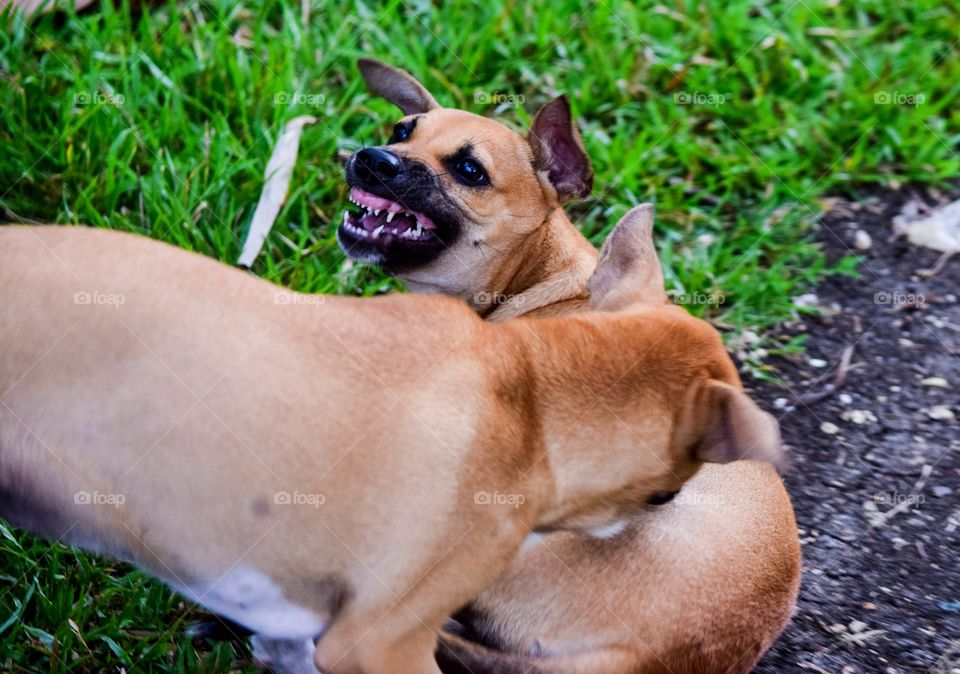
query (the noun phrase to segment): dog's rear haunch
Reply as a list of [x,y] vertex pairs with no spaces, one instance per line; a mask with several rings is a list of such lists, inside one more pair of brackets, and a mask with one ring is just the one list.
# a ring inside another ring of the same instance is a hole
[[652,208],[642,206],[628,213],[611,236],[590,288],[592,312],[556,318],[485,323],[459,300],[408,296],[362,299],[298,295],[200,256],[129,234],[74,227],[5,227],[0,236],[0,515],[32,531],[133,562],[199,603],[257,632],[261,645],[303,660],[283,665],[292,672],[314,664],[323,672],[439,672],[433,657],[437,633],[445,618],[503,572],[531,530],[611,531],[657,493],[676,491],[704,463],[750,458],[779,462],[781,453],[776,423],[741,392],[737,374],[715,329],[665,301],[659,269],[648,259]]

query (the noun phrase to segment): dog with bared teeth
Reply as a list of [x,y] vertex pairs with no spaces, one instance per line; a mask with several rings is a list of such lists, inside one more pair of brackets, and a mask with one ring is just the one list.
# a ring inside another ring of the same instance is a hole
[[[783,629],[794,609],[800,578],[800,549],[792,506],[777,472],[759,461],[704,466],[677,495],[659,494],[620,532],[603,539],[571,532],[537,537],[500,578],[451,620],[441,638],[440,664],[446,674],[472,673],[695,674],[748,672]],[[566,217],[562,205],[589,192],[593,172],[563,96],[543,106],[524,138],[492,120],[441,106],[419,82],[400,69],[364,58],[359,67],[371,91],[396,104],[403,114],[385,146],[362,149],[349,160],[346,175],[352,198],[376,208],[395,209],[417,204],[444,225],[422,245],[373,235],[379,222],[372,218],[359,233],[351,229],[367,218],[364,212],[346,214],[338,235],[344,251],[355,260],[382,265],[416,291],[459,296],[491,322],[518,316],[550,316],[590,310],[590,279],[597,266],[597,252]],[[651,246],[645,253],[648,267],[659,265]],[[647,300],[662,300],[662,278]]]

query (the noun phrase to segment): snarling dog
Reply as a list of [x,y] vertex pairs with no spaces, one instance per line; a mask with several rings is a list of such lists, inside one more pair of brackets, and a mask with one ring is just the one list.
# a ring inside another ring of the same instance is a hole
[[706,461],[729,462],[746,456],[776,462],[782,457],[777,424],[740,390],[735,369],[713,327],[663,302],[659,271],[645,265],[651,230],[650,206],[625,215],[591,281],[591,312],[576,316],[488,324],[457,299],[404,295],[365,300],[293,293],[201,256],[131,234],[75,227],[4,227],[0,238],[0,516],[29,531],[137,564],[192,600],[259,633],[261,646],[289,672],[420,674],[439,671],[433,655],[444,619],[502,574],[530,532],[573,530],[603,535],[645,506],[656,493],[678,490]]
[[[545,536],[524,551],[505,574],[448,623],[438,658],[445,673],[573,672],[595,674],[748,672],[782,630],[794,609],[800,576],[800,549],[791,503],[776,472],[760,462],[742,461],[722,466],[706,465],[671,501],[647,506],[621,533],[611,529],[606,541],[568,532]],[[380,264],[404,280],[412,290],[461,296],[492,322],[516,315],[545,316],[589,310],[590,277],[597,265],[597,252],[564,215],[563,204],[590,191],[592,172],[565,98],[554,99],[540,110],[524,138],[496,122],[462,111],[441,108],[429,91],[407,73],[372,60],[360,60],[360,69],[370,89],[397,105],[404,114],[386,146],[363,149],[349,160],[346,175],[353,199],[363,210],[346,214],[340,233],[341,246],[354,259]],[[429,246],[408,238],[383,235],[383,213],[424,211]],[[645,300],[663,303],[662,278],[658,277]],[[643,252],[645,269],[660,269],[651,244]]]

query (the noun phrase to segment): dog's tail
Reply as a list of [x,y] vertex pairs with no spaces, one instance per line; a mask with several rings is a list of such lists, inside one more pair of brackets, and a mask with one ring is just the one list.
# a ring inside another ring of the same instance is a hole
[[667,674],[670,670],[651,669],[639,663],[635,652],[624,649],[607,647],[578,654],[538,658],[500,651],[445,631],[440,634],[436,656],[437,662],[443,674],[634,674],[638,672],[645,674]]
[[547,670],[540,667],[542,660],[535,659],[493,649],[448,632],[441,632],[436,653],[436,660],[443,674],[547,674]]

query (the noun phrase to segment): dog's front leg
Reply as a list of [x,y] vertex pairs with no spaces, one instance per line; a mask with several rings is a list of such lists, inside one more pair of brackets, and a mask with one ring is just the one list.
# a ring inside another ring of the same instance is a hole
[[254,658],[260,665],[268,669],[275,674],[321,674],[314,664],[315,645],[312,639],[275,639],[255,634],[251,639]]
[[434,657],[437,640],[437,632],[423,626],[398,638],[392,635],[386,636],[385,624],[390,622],[389,618],[373,623],[369,620],[338,623],[322,636],[316,647],[315,666],[325,674],[441,674]]

